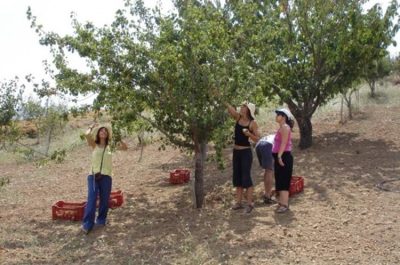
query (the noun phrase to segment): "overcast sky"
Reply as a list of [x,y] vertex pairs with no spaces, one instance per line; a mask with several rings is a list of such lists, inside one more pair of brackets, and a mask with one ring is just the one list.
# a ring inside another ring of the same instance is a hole
[[[124,7],[124,0],[0,0],[0,34],[1,38],[0,45],[0,81],[11,79],[18,75],[21,78],[28,74],[33,74],[37,79],[46,78],[42,61],[47,60],[51,61],[51,58],[48,47],[41,46],[38,42],[39,38],[32,28],[30,28],[30,23],[27,18],[26,11],[30,5],[33,15],[37,17],[37,22],[43,26],[45,31],[53,31],[62,34],[72,33],[71,20],[70,16],[71,12],[75,13],[80,22],[90,21],[99,26],[106,24],[110,24],[113,20],[116,11]],[[172,5],[170,1],[163,0],[162,7],[166,10],[171,9]],[[145,0],[146,5],[150,6],[154,6],[157,0]],[[24,97],[27,97],[33,94],[28,87]],[[91,102],[92,98],[89,98],[87,103]]]
[[[0,34],[1,38],[0,45],[0,81],[18,76],[22,77],[31,73],[39,78],[44,77],[42,61],[51,58],[47,47],[40,46],[38,42],[38,37],[30,27],[30,23],[26,17],[27,6],[31,6],[33,14],[38,17],[38,22],[43,25],[46,31],[54,31],[62,34],[71,33],[71,25],[70,12],[75,12],[79,21],[90,21],[99,26],[111,23],[116,10],[123,7],[123,0],[0,0]],[[400,32],[395,38],[399,45],[389,49],[392,56],[396,55],[400,53]],[[390,0],[371,0],[367,7],[371,6],[374,3],[380,3],[385,10]],[[170,2],[162,0],[162,6],[164,10],[171,8]],[[145,0],[146,5],[153,6],[158,1],[154,0]]]

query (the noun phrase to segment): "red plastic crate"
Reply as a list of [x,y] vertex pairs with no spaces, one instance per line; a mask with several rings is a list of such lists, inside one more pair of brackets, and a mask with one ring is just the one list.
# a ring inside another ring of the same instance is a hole
[[302,192],[304,189],[304,178],[300,176],[292,176],[290,186],[289,192],[289,196],[293,196],[295,194]]
[[123,192],[120,190],[112,192],[111,193],[109,201],[109,208],[113,208],[120,207],[123,203],[124,201]]
[[[116,190],[118,191],[113,191],[111,192],[108,204],[109,204],[109,208],[115,208],[120,207],[123,203],[124,202],[123,193],[121,190]],[[99,205],[99,199],[97,199],[96,206],[98,209]]]
[[170,172],[170,176],[169,181],[171,184],[181,184],[189,182],[190,178],[190,171],[186,169],[175,169],[175,170]]
[[190,171],[187,169],[176,169],[175,172],[180,174],[184,181],[185,182],[189,182],[190,178]]
[[184,182],[184,180],[181,174],[179,173],[174,172],[170,172],[170,176],[169,181],[171,184],[183,184]]
[[57,201],[52,207],[52,220],[59,219],[75,221],[80,221],[83,219],[84,211],[86,204],[86,202],[78,203],[72,203],[61,201]]

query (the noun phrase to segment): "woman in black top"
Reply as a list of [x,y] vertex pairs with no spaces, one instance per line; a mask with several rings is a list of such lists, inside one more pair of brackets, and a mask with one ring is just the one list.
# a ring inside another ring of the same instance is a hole
[[226,103],[229,114],[236,120],[235,129],[235,140],[233,151],[233,186],[236,187],[236,203],[232,208],[233,210],[242,209],[243,207],[241,203],[242,200],[243,190],[246,189],[247,206],[245,208],[245,213],[250,213],[254,207],[253,200],[253,185],[251,177],[252,153],[249,138],[254,142],[258,141],[260,136],[258,130],[258,125],[254,119],[255,105],[251,103],[245,102],[241,105],[239,113],[233,106]]

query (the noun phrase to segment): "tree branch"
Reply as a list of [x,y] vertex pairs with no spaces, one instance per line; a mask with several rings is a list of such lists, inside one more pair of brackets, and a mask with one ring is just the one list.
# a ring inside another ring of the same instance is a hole
[[158,125],[152,120],[140,114],[139,113],[139,117],[140,117],[148,122],[149,122],[150,125],[158,130],[167,137],[170,142],[175,145],[193,150],[195,146],[193,144],[189,144],[189,143],[182,140],[177,139],[177,138],[170,134],[168,132]]
[[29,146],[25,144],[21,143],[18,141],[15,142],[15,143],[28,149],[45,157],[49,157],[49,155],[43,153],[36,150],[35,150]]

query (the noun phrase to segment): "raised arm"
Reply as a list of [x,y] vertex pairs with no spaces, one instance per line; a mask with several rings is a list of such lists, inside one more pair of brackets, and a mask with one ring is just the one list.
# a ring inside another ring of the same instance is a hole
[[90,147],[95,148],[96,144],[94,139],[93,138],[91,134],[93,129],[96,124],[95,124],[91,126],[90,126],[85,133],[85,137],[87,142]]
[[236,121],[240,119],[240,115],[236,110],[234,107],[227,103],[224,103],[227,108],[228,112],[232,118],[234,118]]

